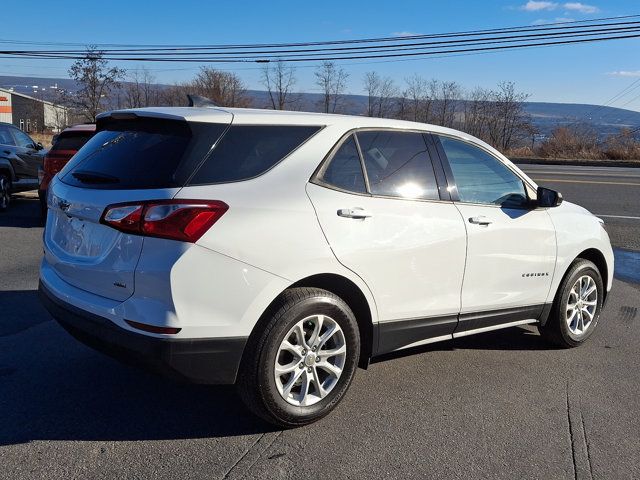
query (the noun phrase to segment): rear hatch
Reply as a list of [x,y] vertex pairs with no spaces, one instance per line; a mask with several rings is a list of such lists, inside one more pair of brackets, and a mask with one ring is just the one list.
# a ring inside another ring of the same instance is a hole
[[99,222],[108,205],[143,200],[162,200],[172,198],[187,181],[232,120],[232,115],[217,110],[216,123],[187,122],[183,119],[173,119],[150,117],[150,112],[144,112],[145,116],[124,112],[99,119],[96,135],[83,146],[52,183],[48,199],[49,210],[45,232],[45,258],[60,277],[73,286],[113,300],[124,301],[134,293],[135,269],[142,250],[144,238],[138,235],[121,232]]

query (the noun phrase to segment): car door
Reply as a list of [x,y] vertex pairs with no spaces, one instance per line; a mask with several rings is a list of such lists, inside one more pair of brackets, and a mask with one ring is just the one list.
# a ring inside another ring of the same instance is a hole
[[379,343],[377,354],[450,336],[455,328],[459,311],[466,245],[466,232],[461,216],[449,198],[441,198],[435,177],[445,178],[438,159],[434,169],[423,134],[416,132],[379,130],[367,130],[346,136],[335,148],[306,189],[314,206],[322,229],[337,259],[363,279],[374,294],[379,318]]
[[529,198],[535,194],[533,189],[512,169],[484,148],[453,137],[439,136],[439,148],[451,185],[452,195],[465,223],[468,238],[467,255],[462,293],[460,321],[456,333],[514,322],[523,322],[540,317],[553,278],[556,256],[556,240],[554,227],[546,209],[532,208]]
[[25,133],[15,128],[11,129],[17,147],[16,152],[18,159],[14,167],[17,177],[22,178],[37,179],[38,173],[38,167],[42,165],[43,160],[43,156],[37,148],[35,142]]

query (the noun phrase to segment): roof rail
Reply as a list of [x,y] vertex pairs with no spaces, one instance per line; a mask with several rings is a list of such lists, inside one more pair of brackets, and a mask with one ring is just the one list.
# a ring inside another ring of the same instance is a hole
[[220,107],[215,102],[208,98],[202,96],[191,94],[186,94],[189,101],[189,107]]

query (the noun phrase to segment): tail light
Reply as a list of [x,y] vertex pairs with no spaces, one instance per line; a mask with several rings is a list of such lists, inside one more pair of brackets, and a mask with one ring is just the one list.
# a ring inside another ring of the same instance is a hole
[[194,243],[229,209],[228,205],[221,201],[179,200],[160,200],[117,204],[111,205],[106,208],[100,220],[101,223],[126,233],[163,238]]

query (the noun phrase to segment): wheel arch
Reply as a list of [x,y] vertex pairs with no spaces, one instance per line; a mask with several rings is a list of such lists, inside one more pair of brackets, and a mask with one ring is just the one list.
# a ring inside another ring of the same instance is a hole
[[606,299],[607,293],[607,287],[610,273],[608,270],[608,265],[606,259],[604,255],[601,251],[596,248],[590,248],[583,251],[577,255],[576,259],[580,258],[583,259],[588,260],[595,264],[599,271],[602,278],[604,287],[603,296],[603,303]]
[[361,346],[359,364],[361,368],[367,368],[374,349],[374,335],[372,306],[359,286],[347,277],[334,273],[323,273],[308,276],[298,280],[290,285],[272,300],[254,327],[250,336],[250,341],[254,334],[262,330],[262,326],[268,321],[271,312],[279,297],[288,289],[300,287],[318,288],[329,291],[344,300],[354,313],[359,329],[361,340]]
[[353,312],[359,327],[361,342],[361,346],[359,366],[366,369],[373,352],[374,333],[372,312],[370,305],[361,289],[352,280],[340,275],[327,273],[313,275],[300,280],[292,284],[290,288],[297,287],[311,287],[320,288],[332,292],[346,302]]

